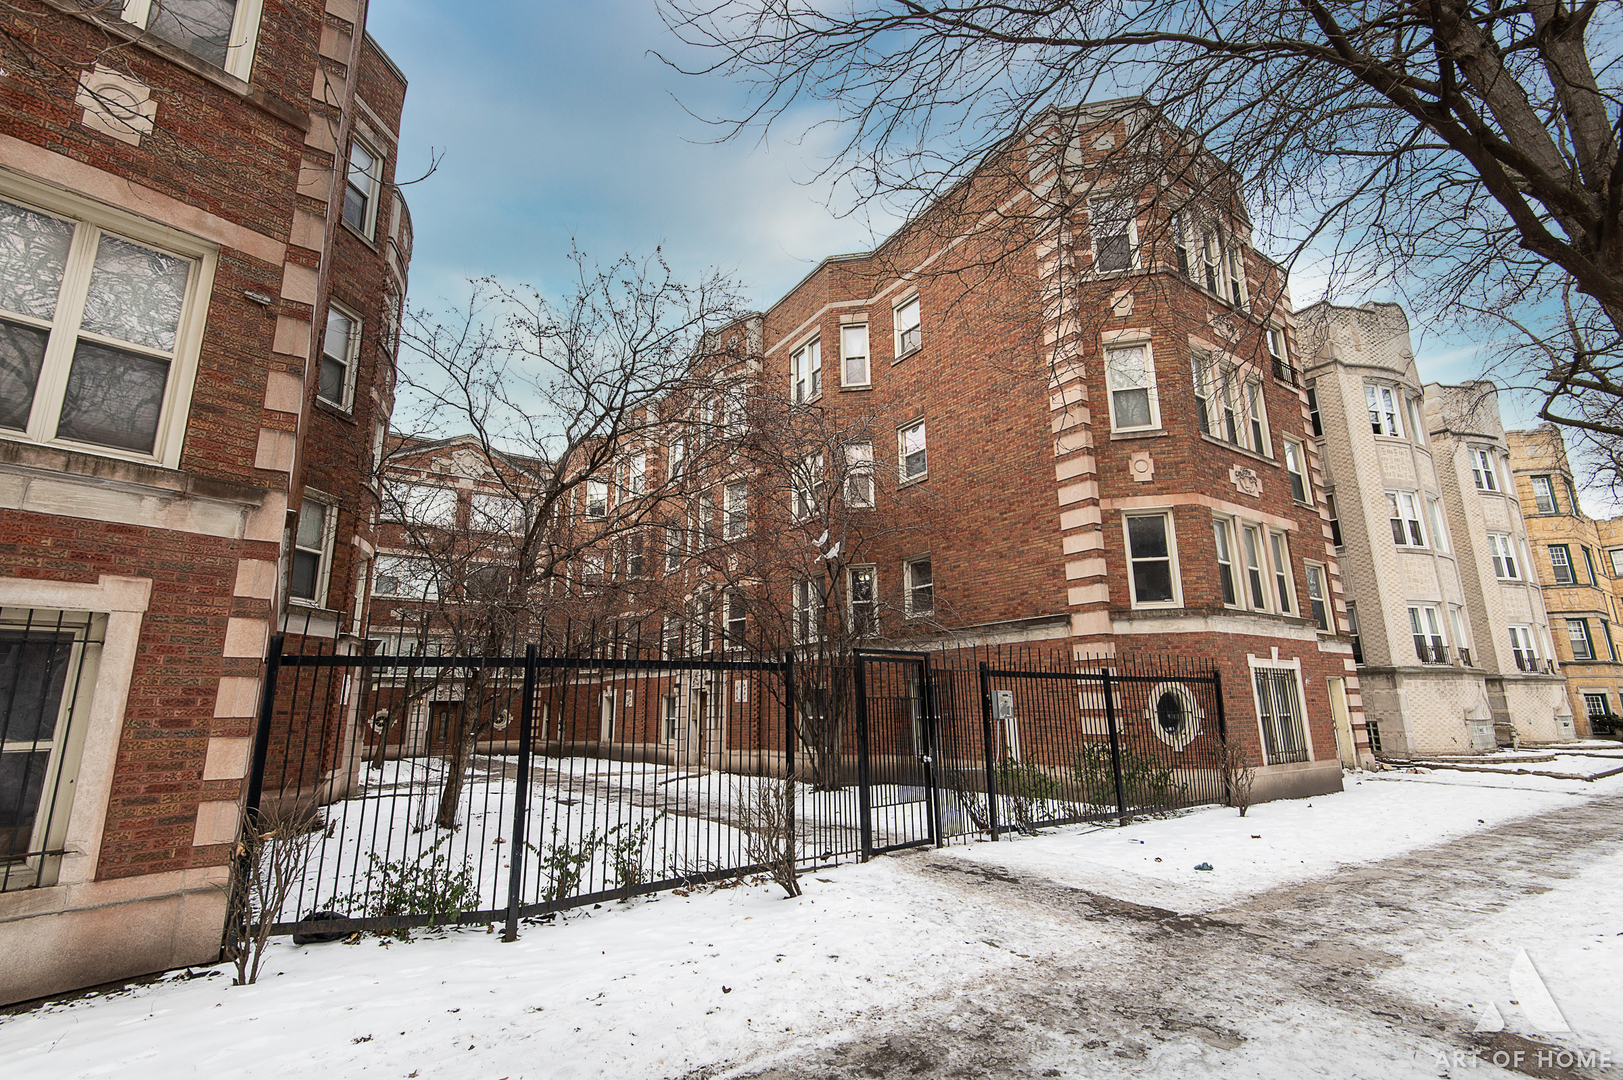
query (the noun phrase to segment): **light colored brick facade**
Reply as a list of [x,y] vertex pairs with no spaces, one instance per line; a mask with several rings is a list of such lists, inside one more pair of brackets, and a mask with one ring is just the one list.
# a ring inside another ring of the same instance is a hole
[[1619,655],[1616,576],[1601,523],[1583,514],[1560,429],[1548,424],[1531,430],[1507,432],[1511,466],[1527,527],[1533,565],[1540,578],[1551,623],[1555,655],[1567,680],[1569,704],[1578,736],[1591,735],[1590,713],[1623,715],[1623,667]]

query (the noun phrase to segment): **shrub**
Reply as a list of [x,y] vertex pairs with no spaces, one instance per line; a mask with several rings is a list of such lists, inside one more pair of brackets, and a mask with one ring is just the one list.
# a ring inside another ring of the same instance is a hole
[[996,776],[999,793],[1010,802],[1017,828],[1024,833],[1031,833],[1040,819],[1046,816],[1047,805],[1059,790],[1060,782],[1041,766],[1006,757],[997,765]]
[[[1122,786],[1128,810],[1138,809],[1154,813],[1181,805],[1187,800],[1187,784],[1177,780],[1174,768],[1160,763],[1152,756],[1135,752],[1125,744],[1119,749],[1122,772]],[[1073,759],[1072,772],[1081,790],[1082,801],[1096,807],[1113,807],[1117,805],[1117,790],[1110,746],[1106,740],[1085,744]]]
[[[371,918],[426,916],[431,927],[454,923],[463,912],[477,905],[478,893],[473,869],[465,858],[459,867],[453,867],[448,853],[439,848],[452,837],[447,834],[426,856],[404,856],[394,861],[381,858],[375,853],[369,853],[368,887],[361,893],[351,894],[347,901],[351,908],[360,907]],[[409,930],[402,929],[391,932],[396,938],[409,939]]]

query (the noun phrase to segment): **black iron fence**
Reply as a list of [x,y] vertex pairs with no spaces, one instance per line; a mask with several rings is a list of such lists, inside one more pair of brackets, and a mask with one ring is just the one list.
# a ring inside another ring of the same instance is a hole
[[634,656],[509,656],[284,655],[276,638],[267,668],[247,801],[257,820],[277,819],[299,847],[296,876],[273,919],[275,932],[395,929],[433,923],[506,923],[578,905],[759,872],[785,852],[802,868],[914,846],[962,841],[1059,823],[1116,819],[1222,800],[1224,719],[1219,676],[1175,661],[1096,664],[986,650],[919,653],[863,651],[839,664],[815,666],[792,659],[650,658]]

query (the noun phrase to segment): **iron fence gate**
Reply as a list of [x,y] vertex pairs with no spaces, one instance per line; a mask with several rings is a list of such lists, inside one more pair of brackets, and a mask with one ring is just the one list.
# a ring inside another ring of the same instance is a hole
[[763,840],[787,846],[799,867],[1072,822],[1126,818],[1223,799],[1223,705],[1218,674],[1177,663],[1094,666],[982,650],[932,653],[861,650],[846,662],[820,666],[777,660],[540,655],[532,645],[522,656],[283,655],[279,636],[268,659],[246,802],[257,826],[275,816],[296,826],[284,842],[299,845],[303,860],[286,896],[266,915],[277,932],[391,929],[437,923],[516,922],[529,915],[762,870]]

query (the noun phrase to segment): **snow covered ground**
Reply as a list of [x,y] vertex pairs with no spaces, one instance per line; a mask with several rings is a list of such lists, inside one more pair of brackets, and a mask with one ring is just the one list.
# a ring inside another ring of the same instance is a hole
[[[409,943],[273,944],[259,985],[232,988],[227,967],[0,1018],[0,1077],[15,1078],[346,1075],[495,1078],[676,1077],[728,1063],[760,1062],[835,1046],[859,1025],[888,1026],[972,987],[985,994],[1034,976],[1044,953],[1097,958],[1097,978],[1130,992],[1144,942],[1111,923],[1049,911],[1039,889],[1002,902],[967,900],[942,871],[1007,875],[1185,912],[1213,911],[1273,888],[1314,881],[1519,819],[1623,793],[1623,777],[1594,782],[1442,772],[1358,774],[1343,794],[1254,807],[1243,820],[1230,809],[1209,808],[1120,828],[1074,827],[1036,837],[844,866],[808,875],[798,900],[760,883],[578,910],[550,925],[527,926],[516,944],[476,930],[422,936]],[[1617,878],[1622,852],[1548,891],[1503,907],[1493,917],[1430,939],[1380,978],[1392,992],[1430,1003],[1489,1000],[1509,954],[1524,946],[1570,1024],[1578,1033],[1605,1033],[1617,1060],[1623,1019]],[[1316,1070],[1324,1075],[1440,1076],[1427,1048],[1366,1034],[1327,1013],[1315,992],[1296,999],[1255,1003],[1254,1029],[1235,1036],[1214,1021],[1188,1021],[1176,1040],[1118,1065],[1138,1075],[1293,1076]],[[1522,1022],[1516,1006],[1494,998],[1511,1030]]]

